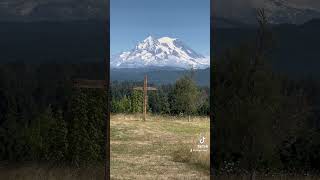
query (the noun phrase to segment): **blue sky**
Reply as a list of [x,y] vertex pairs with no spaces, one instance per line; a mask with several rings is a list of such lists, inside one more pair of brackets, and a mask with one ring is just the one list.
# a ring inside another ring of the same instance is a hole
[[111,28],[111,54],[119,53],[119,52],[132,49],[138,42],[143,40],[150,35],[157,37],[168,36],[178,38],[185,42],[190,47],[196,51],[205,55],[209,55],[210,49],[210,0],[110,0],[111,8],[110,16]]

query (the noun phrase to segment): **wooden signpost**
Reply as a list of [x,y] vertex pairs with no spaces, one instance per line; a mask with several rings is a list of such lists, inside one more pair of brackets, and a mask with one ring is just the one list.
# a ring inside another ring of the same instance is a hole
[[158,89],[154,87],[148,87],[147,82],[147,75],[145,75],[144,80],[144,82],[143,87],[135,87],[132,89],[137,90],[142,90],[143,92],[143,120],[146,121],[147,109],[148,98],[147,93],[149,91],[155,91]]

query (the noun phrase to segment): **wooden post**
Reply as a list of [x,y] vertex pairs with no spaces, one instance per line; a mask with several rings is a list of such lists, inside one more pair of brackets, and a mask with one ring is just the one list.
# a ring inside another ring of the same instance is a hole
[[143,120],[146,121],[147,107],[147,76],[145,75],[144,79],[143,94],[143,99],[144,97],[143,104]]
[[143,121],[146,121],[147,110],[148,98],[147,92],[150,91],[155,91],[158,89],[154,87],[148,87],[147,80],[148,82],[147,78],[147,74],[146,76],[145,74],[144,79],[143,87],[135,87],[132,89],[137,90],[142,90],[143,92]]

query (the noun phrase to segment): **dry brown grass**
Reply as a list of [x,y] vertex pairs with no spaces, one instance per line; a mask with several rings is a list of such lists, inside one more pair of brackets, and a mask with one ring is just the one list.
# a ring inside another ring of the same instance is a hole
[[[210,167],[210,149],[203,149],[206,151],[195,151],[199,149],[198,147],[197,147],[199,139],[194,137],[192,141],[187,143],[182,142],[178,144],[172,154],[174,161],[187,163],[195,166],[200,169],[208,170]],[[204,135],[206,143],[210,148],[210,135],[209,133],[205,133]]]
[[[272,175],[268,176],[258,176],[257,175],[256,180],[319,180],[320,178],[320,177],[316,176],[302,176],[298,175],[294,176],[284,175],[277,175],[271,176]],[[228,176],[224,176],[212,178],[215,180],[250,180],[250,176],[248,175],[232,175]]]
[[[198,139],[200,133],[206,132],[205,136],[208,143],[209,141],[209,119],[205,117],[193,117],[189,123],[186,118],[178,117],[150,116],[146,122],[141,122],[141,115],[112,115],[111,120],[111,175],[112,179],[148,179],[152,180],[161,179],[209,179],[209,151],[204,153],[194,152],[190,153],[190,149],[196,147]],[[13,166],[6,163],[0,162],[0,180],[90,180],[103,179],[104,175],[104,170],[103,165],[98,165],[85,168],[63,167],[52,167],[42,164],[21,164]],[[256,180],[320,180],[320,177],[306,176],[299,176],[277,175],[275,176],[265,176],[261,177],[257,176]],[[214,177],[215,180],[249,180],[249,176],[244,175],[234,176],[226,176]]]
[[43,164],[27,163],[18,165],[14,165],[14,166],[3,163],[0,167],[0,179],[3,180],[90,180],[103,179],[104,175],[104,170],[103,166],[97,166],[84,168],[64,167],[51,167]]
[[[209,133],[209,119],[206,117],[193,117],[189,123],[188,118],[164,116],[149,116],[147,121],[143,122],[140,115],[123,115],[112,115],[111,122],[111,177],[114,179],[209,179],[209,166],[202,166],[206,160],[209,165],[209,156],[203,155],[199,152],[190,153],[190,148],[196,145],[195,141],[201,133]],[[188,161],[181,161],[180,156],[188,156]]]

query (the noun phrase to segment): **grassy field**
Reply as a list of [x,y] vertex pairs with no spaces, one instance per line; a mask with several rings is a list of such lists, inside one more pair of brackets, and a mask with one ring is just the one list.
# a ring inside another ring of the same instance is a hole
[[[209,143],[209,118],[191,118],[190,123],[187,118],[178,118],[158,116],[150,116],[144,123],[141,119],[140,115],[111,115],[111,179],[205,179],[209,179],[209,148],[207,152],[190,152],[190,148],[196,148],[201,133],[203,133]],[[63,167],[53,167],[43,164],[27,163],[16,165],[10,165],[7,163],[0,163],[0,179],[13,180],[91,180],[103,179],[104,175],[103,165],[97,165],[85,168]]]
[[[316,176],[309,176],[295,175],[297,176],[289,175],[275,175],[271,176],[258,176],[257,175],[256,180],[319,180],[320,178],[320,177]],[[248,175],[242,175],[238,176],[232,175],[234,176],[228,176],[216,177],[213,179],[218,180],[250,180],[250,176]]]
[[[192,117],[188,123],[188,118],[179,118],[159,116],[149,116],[146,122],[142,121],[140,115],[111,115],[111,179],[205,179],[209,179],[209,149],[205,152],[190,152],[191,149],[196,149],[200,138],[200,133],[207,138],[205,140],[209,147],[210,136],[209,119],[205,117]],[[43,164],[28,163],[16,165],[11,165],[4,163],[0,164],[0,179],[29,180],[74,180],[78,179],[82,180],[99,179],[103,179],[104,175],[103,165],[99,165],[85,168],[63,167],[53,167]]]
[[104,170],[103,165],[99,165],[85,168],[63,167],[54,167],[44,164],[26,163],[17,165],[13,165],[5,163],[0,163],[0,180],[98,180],[104,178]]
[[209,149],[205,152],[190,152],[191,149],[197,148],[198,141],[201,133],[206,137],[206,142],[209,142],[209,119],[205,118],[193,117],[189,123],[187,118],[180,118],[157,116],[150,116],[144,123],[139,115],[113,115],[111,119],[111,175],[112,179],[209,179],[209,170],[210,162]]
[[[209,179],[209,152],[190,152],[190,149],[196,147],[198,142],[200,133],[204,133],[209,143],[209,118],[192,117],[190,122],[185,118],[181,118],[154,116],[149,117],[144,123],[139,115],[111,115],[111,179]],[[11,180],[92,180],[103,179],[104,175],[104,169],[102,164],[84,168],[64,167],[54,167],[43,164],[26,163],[17,165],[13,165],[4,162],[0,162],[0,179]],[[257,180],[319,180],[319,177],[309,176],[300,176],[276,175],[267,177],[256,177]],[[238,176],[227,176],[215,177],[216,180],[249,180],[249,176],[243,175]]]

